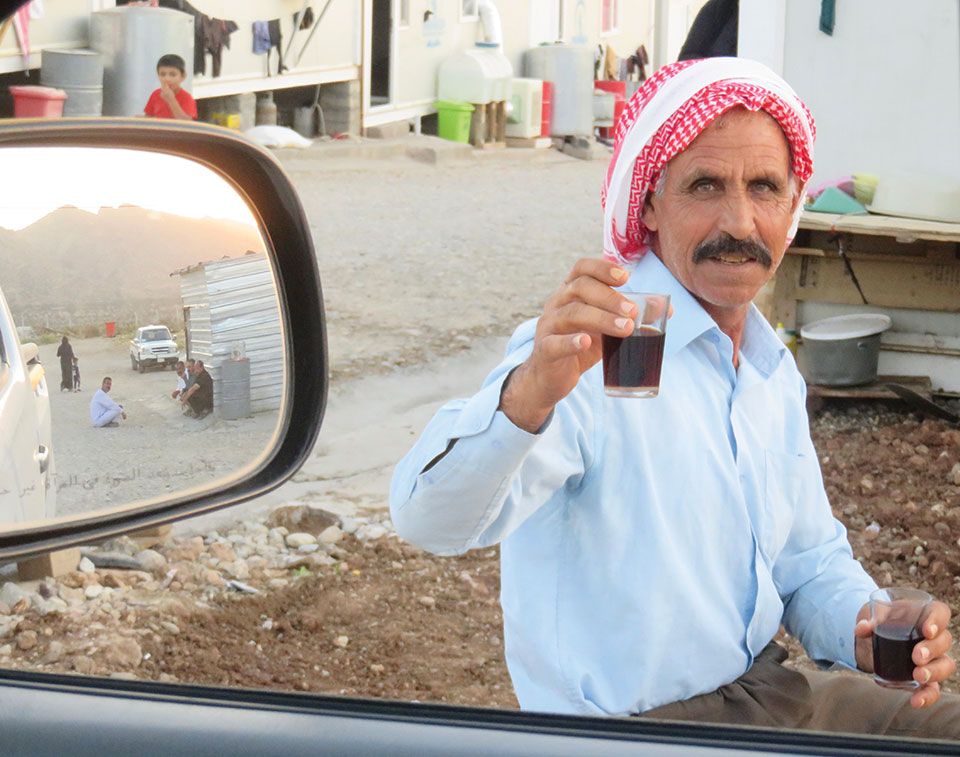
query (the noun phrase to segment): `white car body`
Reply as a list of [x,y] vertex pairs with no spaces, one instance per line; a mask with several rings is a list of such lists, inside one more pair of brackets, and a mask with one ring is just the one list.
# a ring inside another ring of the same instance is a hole
[[135,336],[130,342],[130,349],[131,367],[143,374],[146,368],[156,365],[160,365],[173,368],[179,359],[179,351],[170,331],[165,325],[149,325],[138,328]]
[[28,343],[21,345],[10,312],[0,290],[0,523],[5,524],[38,521],[56,514],[56,482],[52,446],[52,427],[48,386],[36,343]]

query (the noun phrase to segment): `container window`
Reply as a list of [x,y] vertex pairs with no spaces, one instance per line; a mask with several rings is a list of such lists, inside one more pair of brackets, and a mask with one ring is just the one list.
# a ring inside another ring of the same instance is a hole
[[470,21],[478,19],[478,5],[477,0],[460,0],[460,21]]
[[602,20],[601,29],[602,33],[612,33],[619,30],[619,0],[602,0]]

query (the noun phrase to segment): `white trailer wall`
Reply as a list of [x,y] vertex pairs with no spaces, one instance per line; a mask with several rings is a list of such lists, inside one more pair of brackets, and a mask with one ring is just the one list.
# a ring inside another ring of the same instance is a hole
[[907,4],[901,0],[845,0],[836,3],[835,31],[831,36],[819,31],[820,0],[740,0],[739,55],[759,59],[782,73],[813,112],[818,124],[815,182],[855,172],[878,173],[912,171],[960,177],[960,4],[955,0],[924,0]]

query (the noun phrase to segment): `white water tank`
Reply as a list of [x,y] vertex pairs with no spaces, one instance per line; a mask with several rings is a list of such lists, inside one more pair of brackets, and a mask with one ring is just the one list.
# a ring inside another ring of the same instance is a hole
[[552,105],[551,136],[577,135],[582,136],[592,135],[594,130],[593,108],[594,72],[593,48],[587,46],[559,44],[555,45],[543,45],[528,49],[524,54],[524,76],[550,82],[552,86]]
[[103,101],[102,112],[104,116],[134,116],[142,114],[150,94],[159,87],[156,66],[160,57],[165,54],[178,54],[185,60],[187,77],[182,86],[192,93],[192,83],[194,40],[194,20],[192,16],[173,9],[132,6],[122,6],[92,13],[90,17],[90,47],[100,53],[103,63]]
[[509,59],[495,47],[489,47],[478,43],[477,47],[459,52],[444,60],[440,65],[438,75],[437,99],[443,101],[456,101],[479,104],[510,100],[510,88],[513,69]]
[[506,136],[521,138],[531,138],[540,136],[542,125],[542,100],[543,82],[537,79],[521,78],[513,78],[511,86],[511,92],[512,112],[506,125]]

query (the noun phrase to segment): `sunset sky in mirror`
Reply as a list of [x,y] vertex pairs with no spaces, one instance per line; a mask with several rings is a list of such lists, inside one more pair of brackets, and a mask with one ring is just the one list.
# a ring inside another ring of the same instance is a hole
[[0,227],[15,231],[28,226],[59,207],[70,205],[95,213],[101,208],[130,204],[166,213],[194,218],[208,217],[228,220],[256,226],[254,217],[235,189],[210,169],[188,159],[161,153],[112,148],[17,147],[0,150],[6,180],[0,188]]

